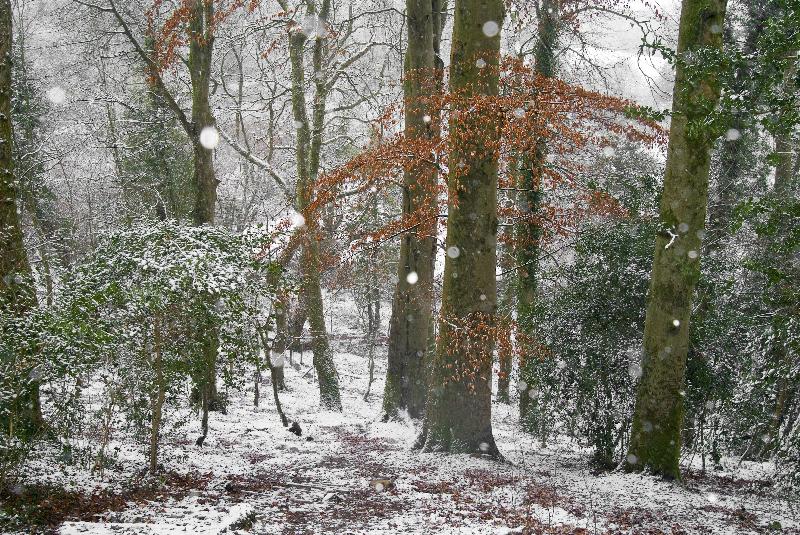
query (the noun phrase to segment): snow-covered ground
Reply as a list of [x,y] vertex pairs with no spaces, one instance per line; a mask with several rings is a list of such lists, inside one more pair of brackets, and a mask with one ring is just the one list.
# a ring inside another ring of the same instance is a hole
[[[161,457],[167,473],[179,474],[165,484],[163,493],[137,494],[126,503],[80,521],[67,521],[58,528],[61,534],[169,534],[173,533],[362,534],[395,533],[434,534],[568,533],[581,534],[631,533],[656,534],[800,533],[800,508],[770,487],[770,466],[730,462],[730,469],[701,477],[698,470],[687,468],[684,485],[665,482],[646,476],[616,472],[594,475],[588,465],[589,452],[564,437],[544,447],[517,429],[515,405],[494,404],[493,422],[497,443],[507,462],[497,462],[474,456],[419,453],[411,449],[418,430],[411,421],[381,423],[380,405],[385,369],[385,346],[377,352],[376,378],[369,401],[363,401],[367,380],[367,362],[352,308],[340,302],[334,312],[334,340],[344,408],[342,413],[320,410],[309,352],[298,369],[286,366],[288,391],[280,395],[286,414],[303,428],[302,437],[289,433],[280,423],[267,385],[262,386],[262,407],[253,408],[251,388],[232,396],[227,415],[212,413],[209,436],[202,448],[195,446],[196,421],[165,435]],[[31,465],[32,480],[55,482],[79,489],[104,488],[110,492],[136,482],[138,473],[145,464],[144,447],[136,444],[116,443],[117,468],[89,477],[84,470],[64,471],[34,460]]]

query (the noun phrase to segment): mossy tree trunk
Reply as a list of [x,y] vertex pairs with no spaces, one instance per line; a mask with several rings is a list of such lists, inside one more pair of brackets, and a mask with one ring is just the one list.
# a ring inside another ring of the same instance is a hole
[[[20,317],[36,307],[36,297],[31,270],[23,240],[23,236],[18,215],[18,188],[15,182],[13,154],[12,107],[13,90],[12,85],[12,8],[9,0],[0,0],[0,313]],[[23,381],[16,390],[10,407],[2,407],[0,422],[3,432],[22,437],[30,437],[42,427],[42,420],[38,381]],[[33,355],[21,345],[17,348],[14,343],[0,351],[3,367],[18,370],[26,375],[35,369]]]
[[706,123],[719,100],[720,89],[712,59],[721,55],[723,22],[727,0],[684,0],[679,27],[678,58],[664,187],[659,213],[662,230],[657,234],[645,324],[642,376],[637,393],[627,467],[636,470],[645,469],[668,478],[680,479],[679,463],[684,407],[682,392],[684,388],[690,317],[694,288],[700,273],[699,254],[706,218],[710,153],[717,131]]
[[[791,407],[791,400],[798,391],[792,372],[793,363],[789,327],[791,315],[796,314],[798,309],[797,304],[793,297],[796,291],[791,277],[781,277],[770,290],[770,299],[781,309],[788,312],[773,315],[772,326],[774,335],[770,353],[778,379],[775,388],[775,398],[772,418],[768,435],[770,439],[765,445],[765,449],[774,452],[783,447],[781,434],[781,430],[787,416],[787,409]],[[792,198],[796,194],[798,177],[794,172],[794,156],[791,131],[786,127],[784,132],[775,137],[775,151],[777,158],[775,170],[773,195],[779,200]],[[787,99],[796,92],[797,66],[798,50],[789,51],[781,90]],[[783,268],[792,264],[791,249],[784,247],[775,247],[778,253],[774,258],[774,265]],[[779,227],[776,235],[773,239],[780,241],[789,241],[791,233],[791,222],[785,217]],[[782,113],[778,122],[786,125],[792,121]]]
[[[517,224],[515,230],[516,257],[518,265],[517,276],[517,319],[523,333],[530,337],[534,335],[539,273],[540,244],[543,234],[541,224],[536,218],[541,214],[544,168],[548,148],[540,140],[536,145],[533,154],[519,158],[517,181],[520,209],[527,216]],[[561,0],[544,0],[536,3],[539,33],[534,54],[534,69],[537,74],[549,78],[555,76],[556,70],[555,52],[558,43]],[[527,431],[537,433],[541,431],[536,402],[528,393],[534,391],[536,383],[536,360],[522,347],[520,366],[520,378],[529,388],[520,392],[519,402],[521,427]]]
[[[193,212],[193,222],[197,226],[214,224],[218,181],[215,174],[213,159],[213,148],[207,148],[202,145],[200,138],[204,129],[214,127],[215,123],[209,100],[214,35],[213,31],[214,3],[203,0],[193,0],[190,6],[191,12],[189,23],[190,38],[188,64],[192,89],[191,123],[192,127],[190,134],[193,149],[194,161],[193,169],[195,193],[195,202]],[[201,396],[208,397],[203,403],[203,410],[224,410],[224,404],[217,391],[216,380],[217,358],[219,343],[219,328],[210,317],[206,323],[208,328],[195,334],[201,337],[202,357],[204,364],[203,375],[200,379]]]
[[494,343],[493,334],[497,304],[495,272],[496,266],[498,145],[502,118],[491,105],[476,113],[471,106],[498,94],[500,33],[504,17],[503,0],[458,0],[455,5],[451,61],[450,90],[457,96],[450,122],[452,140],[449,153],[447,251],[445,266],[439,335],[431,369],[430,386],[422,432],[417,444],[425,451],[444,451],[499,456],[491,425],[491,378]]
[[[383,403],[383,409],[387,417],[393,417],[401,410],[407,410],[411,417],[418,418],[423,415],[427,390],[427,380],[424,363],[428,355],[431,320],[437,221],[437,205],[436,192],[437,170],[427,163],[421,163],[418,167],[404,174],[402,209],[405,217],[415,214],[416,226],[404,234],[401,241],[397,275],[398,280],[393,299],[388,342],[388,365]],[[404,68],[405,135],[409,139],[431,138],[440,136],[439,118],[427,98],[440,90],[442,72],[437,60],[441,33],[442,7],[439,0],[406,0],[408,39]]]
[[[303,242],[300,256],[301,268],[301,292],[308,316],[312,340],[313,361],[319,384],[322,407],[334,410],[341,410],[341,400],[336,369],[326,330],[321,285],[320,243],[321,233],[318,218],[309,214],[308,209],[313,199],[313,185],[319,171],[328,87],[322,74],[325,37],[321,34],[326,30],[321,28],[314,40],[312,64],[315,74],[315,90],[311,123],[306,108],[304,60],[304,50],[308,37],[299,27],[290,28],[289,51],[291,67],[291,86],[293,118],[296,126],[296,159],[297,163],[296,210],[305,216],[305,225],[302,231]],[[323,0],[318,13],[315,1],[307,4],[307,16],[316,17],[324,25],[330,12],[330,0]]]

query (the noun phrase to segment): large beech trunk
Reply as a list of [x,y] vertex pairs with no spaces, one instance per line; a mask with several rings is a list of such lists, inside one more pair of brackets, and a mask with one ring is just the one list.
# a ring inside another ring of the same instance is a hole
[[[402,237],[398,267],[398,280],[393,300],[389,334],[388,365],[383,403],[383,409],[387,417],[392,417],[405,408],[414,419],[423,415],[427,391],[427,380],[424,364],[429,353],[433,284],[437,222],[436,217],[437,204],[436,189],[437,169],[423,162],[415,169],[404,174],[402,209],[404,218],[414,214],[420,221]],[[408,47],[406,51],[404,71],[405,135],[410,139],[439,136],[439,118],[425,98],[440,90],[442,72],[437,60],[443,16],[440,0],[407,0]]]
[[693,73],[691,80],[688,70],[702,70],[704,66],[690,63],[701,49],[712,52],[721,51],[723,22],[727,0],[684,0],[679,27],[678,58],[664,187],[659,213],[662,228],[656,240],[645,325],[642,375],[637,395],[627,466],[631,469],[645,469],[668,478],[680,478],[679,463],[684,408],[682,392],[684,384],[689,335],[689,324],[694,288],[700,273],[699,255],[706,218],[710,153],[716,134],[704,125],[717,103],[721,91],[714,72]]
[[[417,444],[425,451],[444,451],[499,456],[491,427],[491,379],[494,343],[492,333],[497,308],[496,297],[497,187],[498,169],[497,150],[501,119],[494,110],[477,113],[469,109],[474,97],[498,95],[500,34],[504,16],[503,0],[458,0],[455,5],[450,84],[451,92],[459,96],[450,123],[452,142],[450,149],[451,172],[448,181],[448,221],[446,245],[448,252],[445,263],[440,329],[431,369],[430,386],[422,432]],[[465,140],[481,140],[478,145]]]

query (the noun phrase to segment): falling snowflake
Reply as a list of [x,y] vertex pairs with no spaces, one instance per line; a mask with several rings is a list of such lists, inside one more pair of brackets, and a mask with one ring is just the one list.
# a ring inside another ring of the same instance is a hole
[[454,259],[459,257],[460,255],[460,251],[458,247],[456,246],[450,246],[447,250],[447,254],[449,257]]
[[481,58],[479,58],[476,62],[476,66],[481,69],[485,67],[486,65],[486,61]]
[[54,104],[59,105],[65,102],[66,97],[66,93],[64,89],[59,86],[55,86],[47,91],[47,98]]
[[409,284],[416,284],[418,281],[418,275],[416,272],[412,271],[407,274],[406,279]]
[[482,29],[483,33],[488,37],[494,37],[498,35],[500,30],[497,22],[491,20],[484,23]]
[[310,37],[316,36],[323,39],[326,35],[325,25],[324,21],[314,14],[307,14],[304,18],[300,29],[302,33]]
[[296,229],[305,226],[305,219],[303,215],[298,212],[293,212],[289,217],[292,229]]
[[285,362],[283,353],[279,353],[277,354],[271,355],[270,360],[271,366],[275,368],[279,368],[284,366]]
[[726,139],[729,141],[735,141],[741,138],[741,133],[738,129],[732,128],[726,131]]
[[201,145],[208,150],[212,150],[216,148],[219,143],[220,138],[217,129],[212,126],[207,126],[202,129],[199,140]]

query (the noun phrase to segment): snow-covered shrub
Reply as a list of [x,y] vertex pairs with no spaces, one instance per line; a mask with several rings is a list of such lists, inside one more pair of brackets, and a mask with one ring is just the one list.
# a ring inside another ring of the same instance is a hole
[[578,437],[594,450],[593,464],[603,468],[612,467],[624,457],[635,394],[635,386],[641,373],[641,352],[646,302],[655,233],[656,193],[658,186],[658,164],[642,150],[622,145],[611,156],[597,164],[598,174],[591,185],[608,192],[616,198],[628,215],[612,221],[589,218],[580,225],[572,254],[558,262],[543,264],[541,273],[542,287],[535,319],[536,337],[543,345],[544,355],[523,368],[521,375],[523,388],[519,396],[530,396],[535,412],[528,421],[536,423],[528,429],[544,440],[557,430]]
[[188,226],[174,221],[144,221],[103,237],[94,251],[74,270],[50,313],[49,327],[41,338],[48,378],[57,384],[48,393],[58,407],[64,392],[101,387],[94,409],[96,415],[106,419],[105,440],[115,411],[123,412],[139,438],[148,437],[152,469],[156,466],[159,431],[166,411],[186,402],[185,389],[188,379],[199,385],[216,382],[218,370],[229,381],[238,375],[235,371],[256,353],[258,321],[265,321],[261,312],[274,294],[276,266],[256,258],[269,241],[265,229],[258,228],[237,234],[221,228]]

